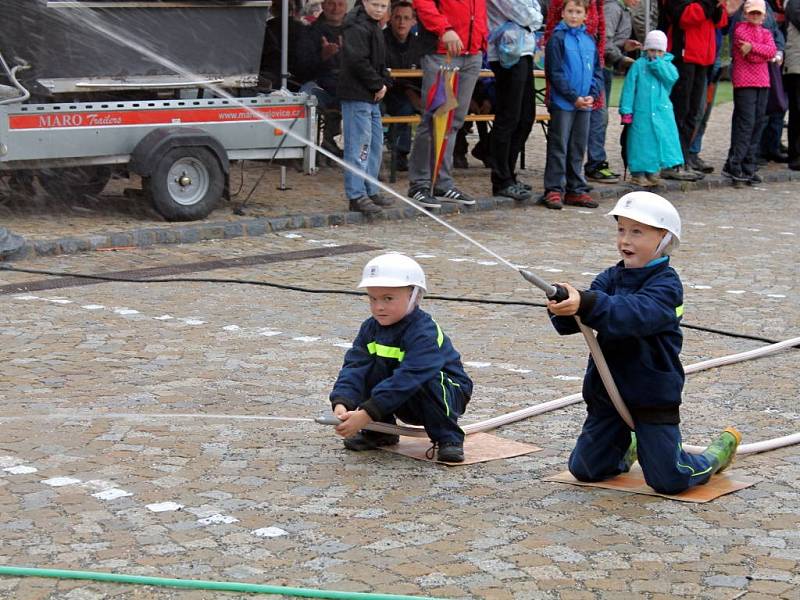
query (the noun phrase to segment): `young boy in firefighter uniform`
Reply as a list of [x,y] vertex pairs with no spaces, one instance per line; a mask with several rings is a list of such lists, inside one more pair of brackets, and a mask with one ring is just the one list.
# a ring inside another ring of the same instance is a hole
[[579,481],[600,481],[628,471],[638,457],[647,484],[659,493],[677,494],[692,486],[706,483],[712,475],[726,468],[731,463],[742,435],[732,427],[724,430],[701,455],[691,455],[683,450],[679,425],[679,408],[685,376],[679,357],[682,344],[680,323],[683,312],[683,286],[678,274],[669,264],[671,251],[677,248],[681,234],[681,221],[678,212],[665,198],[649,192],[637,191],[624,195],[608,215],[613,216],[617,226],[616,246],[623,260],[596,277],[588,290],[579,291],[569,284],[561,284],[570,292],[567,300],[547,303],[552,323],[561,335],[579,332],[574,315],[599,333],[597,338],[615,382],[633,418],[635,431],[631,431],[612,404],[593,359],[589,360],[582,391],[588,414],[569,461],[569,470]]
[[438,460],[448,462],[462,462],[464,434],[458,424],[458,418],[462,415],[471,396],[473,384],[465,372],[458,352],[437,323],[419,306],[423,293],[427,291],[425,275],[419,264],[409,257],[398,253],[388,253],[370,260],[364,268],[359,288],[366,288],[372,317],[363,322],[350,350],[345,354],[344,362],[330,396],[333,413],[343,422],[336,426],[336,432],[345,438],[343,446],[355,452],[398,443],[399,436],[362,429],[373,421],[394,424],[397,417],[407,424],[422,425],[436,447]]

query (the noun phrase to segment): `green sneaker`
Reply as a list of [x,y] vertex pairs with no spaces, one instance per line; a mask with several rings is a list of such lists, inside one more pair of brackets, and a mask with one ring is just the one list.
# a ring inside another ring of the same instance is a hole
[[713,474],[719,473],[728,467],[732,462],[742,438],[741,432],[732,427],[728,427],[714,440],[702,454],[711,464],[713,470]]
[[623,467],[623,472],[628,472],[633,464],[638,460],[637,449],[637,442],[635,432],[631,432],[631,441],[629,446],[622,460]]

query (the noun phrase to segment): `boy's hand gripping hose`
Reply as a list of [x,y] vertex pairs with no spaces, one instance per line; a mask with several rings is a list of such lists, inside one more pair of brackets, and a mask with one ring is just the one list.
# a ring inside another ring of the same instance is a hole
[[[574,317],[584,337],[601,378],[612,402],[623,420],[633,430],[635,429],[632,417],[619,392],[598,343],[592,330],[581,322],[580,318],[576,314]],[[568,298],[568,291],[561,285],[551,285],[533,273],[524,269],[519,269],[520,274],[528,281],[545,292],[548,299],[559,302]]]

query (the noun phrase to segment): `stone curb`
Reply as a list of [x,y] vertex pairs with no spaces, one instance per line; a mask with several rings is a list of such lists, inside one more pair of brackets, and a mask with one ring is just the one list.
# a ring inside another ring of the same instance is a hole
[[[41,256],[55,256],[122,247],[146,247],[158,244],[181,244],[212,240],[259,236],[281,231],[355,224],[367,224],[371,221],[358,212],[334,212],[327,213],[261,218],[244,218],[234,221],[188,224],[184,222],[161,227],[135,229],[130,231],[67,237],[44,240],[28,241],[13,255],[6,256],[4,260],[16,260]],[[430,211],[438,215],[445,215],[522,207],[534,204],[501,197],[478,199],[476,205],[467,207],[455,204],[444,204],[441,208]],[[658,192],[687,192],[729,187],[728,180],[719,176],[708,176],[699,182],[663,180]],[[624,183],[610,185],[602,184],[595,185],[592,194],[597,199],[613,198],[638,188]],[[800,172],[785,169],[772,171],[760,171],[765,183],[776,183],[800,180]],[[385,210],[387,220],[411,219],[420,216],[419,211],[409,206]]]

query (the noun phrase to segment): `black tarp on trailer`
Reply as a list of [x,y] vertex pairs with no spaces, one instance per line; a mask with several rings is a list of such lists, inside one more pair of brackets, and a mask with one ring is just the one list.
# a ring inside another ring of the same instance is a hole
[[95,91],[99,89],[129,89],[168,88],[172,82],[185,83],[186,77],[144,55],[139,51],[115,40],[91,25],[114,31],[174,63],[203,80],[224,80],[223,87],[248,87],[254,85],[257,79],[269,2],[260,0],[1,0],[0,5],[0,51],[11,66],[23,60],[32,67],[19,76],[38,95]]

